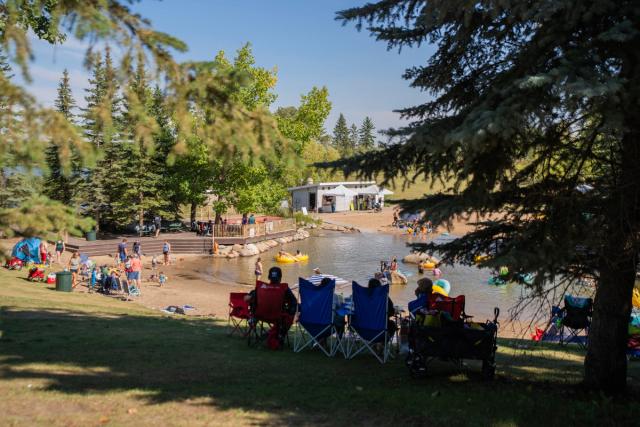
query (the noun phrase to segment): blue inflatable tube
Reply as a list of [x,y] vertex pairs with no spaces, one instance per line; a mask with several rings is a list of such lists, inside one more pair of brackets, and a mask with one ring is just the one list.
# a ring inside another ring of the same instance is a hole
[[488,284],[491,285],[499,286],[508,284],[507,283],[507,281],[499,277],[496,276],[492,277],[488,280]]
[[447,294],[449,294],[451,290],[451,286],[449,282],[447,280],[443,279],[439,279],[435,281],[434,280],[433,284],[438,286],[442,288]]

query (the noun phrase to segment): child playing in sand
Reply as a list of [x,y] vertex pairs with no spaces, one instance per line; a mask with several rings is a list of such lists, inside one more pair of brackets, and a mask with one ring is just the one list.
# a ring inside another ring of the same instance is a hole
[[167,276],[162,272],[160,272],[158,278],[159,283],[161,287],[167,282]]

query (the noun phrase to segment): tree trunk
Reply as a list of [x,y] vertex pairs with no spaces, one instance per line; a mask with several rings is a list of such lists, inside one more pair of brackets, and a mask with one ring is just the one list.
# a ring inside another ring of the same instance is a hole
[[190,224],[192,224],[196,221],[196,217],[197,205],[195,202],[192,202],[190,206]]
[[100,224],[101,216],[99,208],[95,211],[95,229],[96,233],[99,232],[100,228]]
[[634,285],[635,275],[636,258],[631,255],[627,254],[622,254],[614,259],[605,261],[600,270],[600,277],[595,297],[592,323],[589,333],[589,339],[587,355],[585,361],[585,384],[590,388],[603,391],[609,394],[618,394],[624,392],[626,388],[627,364],[626,354],[628,335],[628,326],[631,309],[632,290]]
[[637,81],[640,76],[640,57],[636,49],[628,49],[628,56],[624,57],[621,74],[626,80],[628,86],[620,91],[621,97],[620,109],[624,117],[619,156],[619,170],[607,201],[609,207],[606,213],[606,225],[608,236],[601,254],[600,276],[595,298],[593,319],[589,337],[588,351],[585,361],[585,382],[587,386],[611,394],[623,393],[626,387],[627,365],[626,353],[632,294],[638,261],[640,225],[640,174],[637,169],[640,164],[640,111],[637,107]]
[[139,218],[139,222],[140,232],[142,236],[142,232],[144,225],[144,209],[142,208],[142,204],[144,200],[144,196],[141,192],[139,195],[139,200],[141,207],[140,207],[138,212]]

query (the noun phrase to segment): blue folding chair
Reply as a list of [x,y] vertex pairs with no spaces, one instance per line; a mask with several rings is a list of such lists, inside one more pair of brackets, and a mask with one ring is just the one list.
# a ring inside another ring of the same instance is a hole
[[[349,324],[349,338],[345,355],[349,360],[366,350],[372,353],[380,363],[385,363],[392,355],[391,341],[396,332],[392,333],[388,330],[388,304],[389,284],[371,289],[363,287],[354,281],[352,285],[353,309]],[[377,346],[380,351],[375,351]]]
[[428,299],[426,294],[420,294],[417,298],[417,299],[409,302],[408,305],[408,309],[410,313],[411,317],[415,317],[415,313],[419,310],[426,307],[427,305]]
[[330,284],[323,286],[317,286],[305,279],[299,277],[299,292],[300,296],[299,315],[294,334],[294,352],[299,352],[308,347],[316,347],[331,358],[341,346],[341,340],[334,323],[333,299],[335,287],[335,280],[331,280]]

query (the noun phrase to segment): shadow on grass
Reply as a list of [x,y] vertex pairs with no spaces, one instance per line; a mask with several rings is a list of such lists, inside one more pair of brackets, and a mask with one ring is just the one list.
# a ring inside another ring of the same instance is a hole
[[[206,319],[121,315],[94,315],[57,310],[23,310],[5,306],[0,313],[0,380],[42,380],[46,390],[79,395],[141,391],[135,398],[149,404],[157,403],[195,401],[218,410],[236,410],[245,424],[250,411],[269,413],[269,424],[367,424],[366,419],[381,425],[401,423],[405,425],[478,425],[509,423],[522,425],[537,424],[543,407],[546,419],[560,419],[570,423],[592,423],[599,419],[606,425],[632,422],[640,413],[634,395],[622,402],[603,401],[597,396],[582,393],[577,387],[551,381],[569,373],[574,381],[581,372],[580,360],[555,361],[532,352],[522,357],[508,355],[499,357],[498,378],[490,383],[481,381],[478,364],[469,362],[469,372],[464,375],[448,364],[435,363],[428,379],[412,380],[401,359],[382,366],[370,356],[348,361],[341,358],[328,359],[318,352],[295,354],[290,351],[275,352],[264,349],[250,349],[242,338],[228,338],[223,324]],[[505,346],[518,346],[516,340],[508,340]]]

